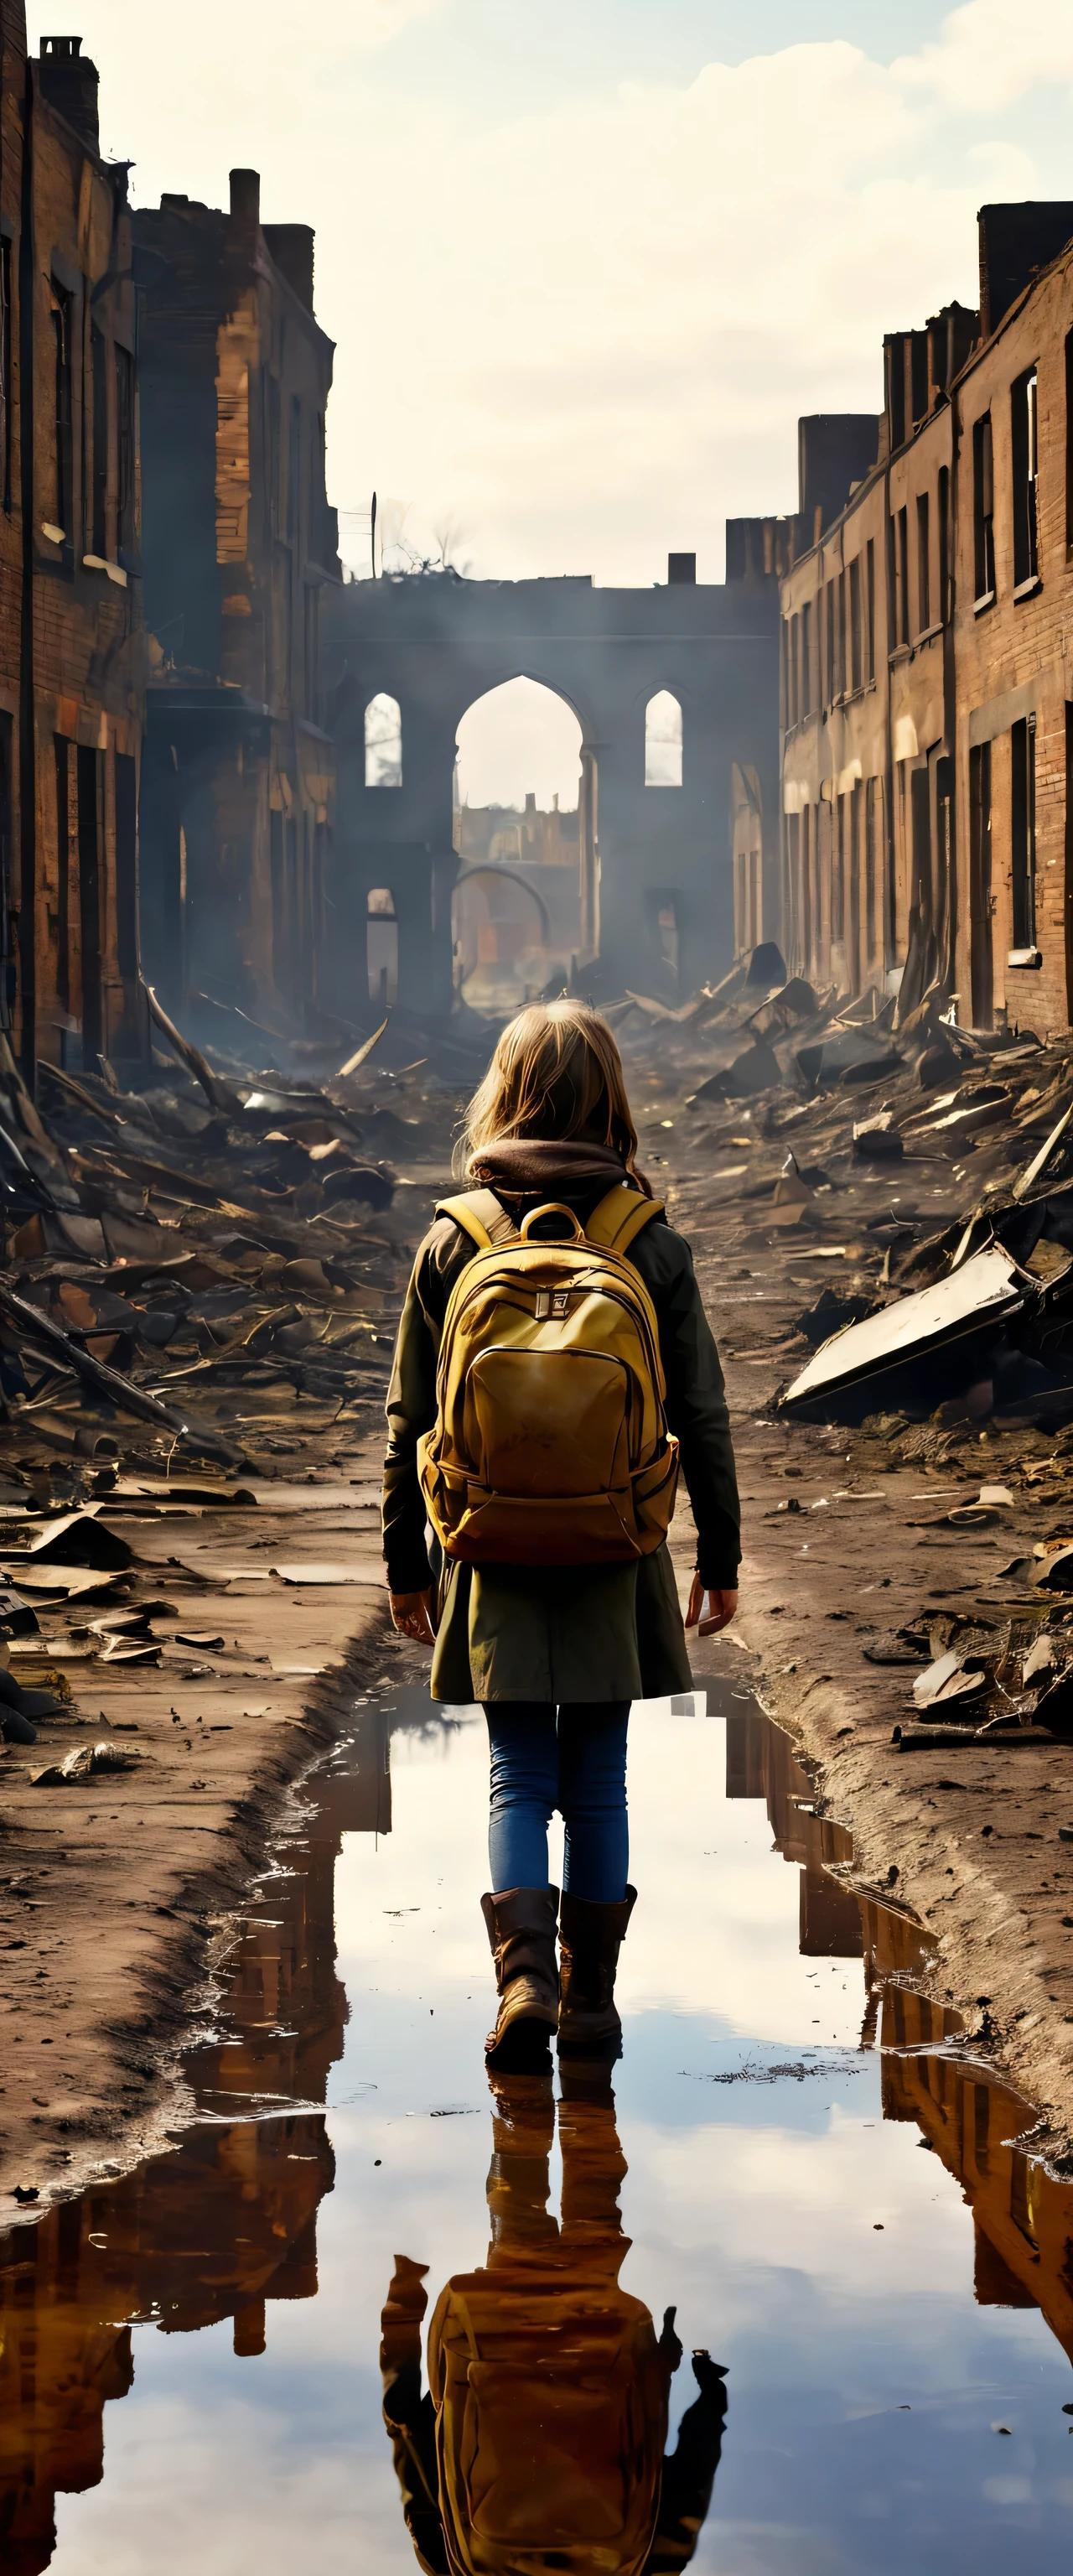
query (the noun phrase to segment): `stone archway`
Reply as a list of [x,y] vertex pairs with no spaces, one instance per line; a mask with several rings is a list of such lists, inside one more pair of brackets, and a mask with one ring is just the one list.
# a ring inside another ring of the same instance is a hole
[[[453,990],[451,909],[458,864],[452,807],[458,727],[477,700],[519,677],[545,687],[574,711],[582,736],[579,829],[583,853],[578,954],[587,968],[585,987],[610,998],[630,987],[672,1000],[727,971],[734,951],[733,854],[729,826],[732,763],[756,770],[767,813],[778,811],[778,586],[760,579],[705,586],[674,583],[645,590],[598,590],[585,578],[497,584],[442,574],[348,583],[326,603],[325,653],[335,685],[330,717],[339,757],[333,896],[340,925],[373,885],[392,885],[400,924],[399,1001],[421,1013],[449,1011]],[[366,785],[364,715],[373,699],[390,699],[399,711],[395,786]],[[668,739],[654,752],[657,720]],[[666,700],[681,711],[671,729]]]

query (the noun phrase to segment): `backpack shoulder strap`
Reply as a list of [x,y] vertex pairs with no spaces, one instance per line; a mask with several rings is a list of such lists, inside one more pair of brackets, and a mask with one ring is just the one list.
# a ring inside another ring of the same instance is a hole
[[624,1184],[616,1184],[591,1213],[585,1228],[586,1240],[623,1256],[640,1231],[655,1217],[663,1213],[663,1203],[646,1197]]
[[448,1216],[466,1233],[479,1251],[520,1242],[518,1230],[492,1189],[483,1188],[461,1194],[437,1203],[436,1214]]

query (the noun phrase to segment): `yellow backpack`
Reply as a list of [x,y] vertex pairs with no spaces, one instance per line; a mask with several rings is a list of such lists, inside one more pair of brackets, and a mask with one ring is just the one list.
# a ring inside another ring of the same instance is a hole
[[[662,1207],[623,1184],[612,1187],[582,1228],[573,1212],[555,1202],[532,1212],[518,1230],[491,1189],[468,1193],[440,1204],[478,1247],[450,1294],[439,1351],[437,1423],[418,1443],[419,1470],[429,1518],[447,1556],[473,1562],[549,1565],[628,1562],[655,1550],[665,1539],[675,1504],[679,1444],[667,1430],[657,1316],[627,1247]],[[568,1240],[531,1239],[534,1226],[554,1213]]]

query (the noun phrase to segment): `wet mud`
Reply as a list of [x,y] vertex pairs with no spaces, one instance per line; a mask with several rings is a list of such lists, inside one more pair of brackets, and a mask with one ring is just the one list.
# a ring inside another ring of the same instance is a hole
[[1073,2189],[1031,2155],[1032,2109],[998,2084],[927,1990],[923,1932],[906,1911],[853,1893],[845,1832],[819,1814],[787,1737],[727,1682],[711,1693],[636,1708],[631,1726],[632,1870],[642,1892],[623,1959],[624,2052],[616,2067],[489,2085],[481,2055],[491,1982],[480,1914],[487,1751],[479,1712],[432,1709],[417,1689],[370,1692],[253,1889],[225,1980],[186,2070],[196,2116],[165,2153],[0,2240],[0,2564],[22,2576],[262,2571],[445,2567],[764,2571],[1017,2569],[1042,2576],[1067,2564],[1073,2483]]

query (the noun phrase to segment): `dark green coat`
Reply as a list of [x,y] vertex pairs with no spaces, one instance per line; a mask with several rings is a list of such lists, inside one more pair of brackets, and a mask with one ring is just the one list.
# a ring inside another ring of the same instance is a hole
[[[665,1545],[635,1564],[550,1568],[446,1564],[439,1585],[440,1619],[430,1685],[433,1698],[458,1704],[480,1701],[598,1702],[661,1695],[692,1684],[670,1553]],[[685,1241],[658,1215],[638,1235],[629,1253],[654,1303],[667,1388],[667,1420],[680,1442],[682,1471],[698,1531],[697,1564],[707,1587],[734,1588],[740,1552],[738,1498],[722,1372]],[[438,1216],[418,1252],[399,1328],[387,1406],[389,1434],[384,1483],[384,1550],[390,1588],[395,1593],[423,1590],[433,1583],[416,1459],[417,1439],[436,1422],[436,1362],[448,1297],[475,1246],[451,1218]],[[573,1206],[583,1224],[607,1186],[589,1184],[556,1188],[556,1197]],[[504,1200],[516,1222],[547,1199],[540,1195]]]

